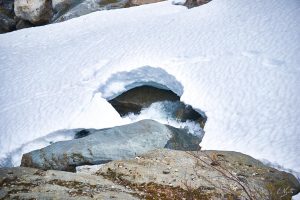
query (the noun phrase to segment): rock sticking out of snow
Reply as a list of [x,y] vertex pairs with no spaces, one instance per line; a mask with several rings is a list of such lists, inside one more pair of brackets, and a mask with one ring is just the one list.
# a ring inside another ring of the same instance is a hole
[[118,159],[134,158],[138,154],[144,153],[150,150],[161,148],[167,148],[181,150],[196,150],[198,149],[201,138],[189,134],[184,130],[178,129],[161,124],[152,120],[142,120],[142,121],[127,125],[107,129],[87,131],[84,135],[81,134],[77,139],[54,143],[47,147],[24,154],[22,158],[21,166],[28,167],[34,167],[42,169],[50,169],[70,171],[75,171],[76,166],[91,164],[99,164]]
[[[169,197],[165,199],[177,200],[186,199],[219,199],[223,197],[225,199],[250,199],[246,192],[260,200],[279,199],[283,197],[290,200],[292,195],[298,193],[300,189],[299,182],[290,174],[265,166],[260,162],[246,155],[237,152],[215,151],[186,152],[162,149],[158,149],[139,156],[134,159],[113,161],[99,166],[86,166],[78,168],[78,172],[74,173],[51,170],[46,171],[38,169],[20,167],[12,168],[0,168],[0,199],[124,199],[128,200],[137,199],[162,199],[162,197]],[[212,166],[212,159],[218,164]]]
[[34,24],[38,25],[43,24],[50,22],[51,19],[53,15],[52,5],[52,1],[50,0],[32,0],[30,1],[26,0],[15,0],[14,5],[14,7],[15,15],[20,18],[24,20],[27,20]]

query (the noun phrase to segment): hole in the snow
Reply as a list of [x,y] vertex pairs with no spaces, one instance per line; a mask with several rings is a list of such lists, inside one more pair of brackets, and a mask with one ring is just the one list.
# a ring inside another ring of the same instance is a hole
[[190,105],[185,104],[184,102],[180,101],[180,97],[183,93],[183,86],[175,77],[164,70],[160,68],[157,68],[146,66],[127,72],[120,72],[112,75],[99,89],[102,94],[121,116],[125,118],[129,118],[132,121],[136,121],[144,119],[152,119],[179,128],[188,128],[190,132],[203,137],[203,130],[207,118],[203,112],[195,109]]
[[156,114],[151,114],[155,111],[158,111],[159,114],[165,114],[167,118],[171,120],[173,119],[181,122],[185,122],[189,121],[198,123],[203,129],[206,121],[206,116],[204,116],[195,110],[194,110],[192,106],[186,104],[180,101],[180,97],[170,90],[161,89],[150,86],[141,86],[129,90],[125,92],[111,100],[108,101],[116,110],[122,117],[132,114],[137,115],[143,114],[148,116],[150,118],[155,120],[156,116],[157,118],[161,117]]
[[176,94],[170,90],[160,89],[155,87],[149,86],[141,86],[129,90],[125,92],[111,100],[109,100],[109,103],[116,109],[118,113],[122,116],[128,115],[130,113],[139,114],[142,109],[148,107],[153,103],[161,101],[169,101],[173,102],[181,100],[180,99],[180,97]]

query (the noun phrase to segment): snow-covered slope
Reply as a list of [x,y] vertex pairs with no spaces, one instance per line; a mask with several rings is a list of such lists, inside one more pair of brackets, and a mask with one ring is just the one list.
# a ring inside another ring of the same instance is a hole
[[[126,83],[113,74],[138,68],[146,65],[163,69],[183,85],[182,101],[205,111],[208,119],[205,129],[206,133],[202,145],[205,149],[220,149],[240,151],[261,159],[266,159],[300,172],[300,162],[298,157],[300,150],[300,29],[300,4],[298,0],[270,0],[266,1],[254,0],[250,2],[246,0],[214,0],[208,4],[189,10],[180,6],[174,6],[169,2],[165,2],[126,9],[97,12],[65,22],[36,28],[32,28],[6,34],[0,36],[0,154],[2,158],[8,153],[25,143],[59,129],[88,127],[101,128],[126,123],[102,96],[101,91],[107,91],[104,84],[111,76],[116,81],[115,85],[119,92],[126,88]],[[140,70],[141,75],[132,77],[135,82],[143,82],[140,77],[148,71]]]

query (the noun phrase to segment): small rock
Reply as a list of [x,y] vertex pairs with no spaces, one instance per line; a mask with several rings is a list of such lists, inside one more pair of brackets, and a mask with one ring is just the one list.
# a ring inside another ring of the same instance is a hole
[[2,14],[0,9],[0,33],[3,32],[8,32],[14,30],[15,30],[16,22],[15,23],[14,19],[10,18],[9,16],[4,14],[3,12]]
[[36,25],[46,24],[47,23],[51,20],[53,14],[52,7],[52,1],[50,0],[29,0],[31,1],[25,0],[15,0],[14,5],[14,9],[16,16],[24,20],[30,21],[32,23]]

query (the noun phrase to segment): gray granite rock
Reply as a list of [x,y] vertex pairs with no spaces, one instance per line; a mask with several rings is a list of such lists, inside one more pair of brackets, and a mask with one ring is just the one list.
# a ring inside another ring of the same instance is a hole
[[180,150],[197,150],[201,141],[199,137],[187,133],[186,130],[178,129],[165,125],[164,125],[152,120],[143,120],[138,122],[122,126],[99,130],[82,130],[77,133],[74,140],[58,142],[42,149],[33,151],[23,155],[21,166],[28,167],[32,167],[44,169],[50,169],[70,171],[74,171],[76,166],[91,164],[98,164],[108,162],[112,160],[133,158],[138,154],[146,153],[147,151],[159,148],[168,148]]
[[15,15],[21,19],[24,20],[31,22],[32,24],[39,25],[49,23],[52,17],[53,13],[52,4],[52,0],[29,0],[31,1],[25,0],[15,0],[14,5],[14,7]]

